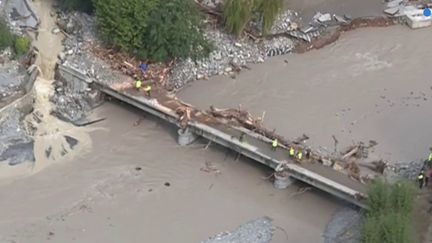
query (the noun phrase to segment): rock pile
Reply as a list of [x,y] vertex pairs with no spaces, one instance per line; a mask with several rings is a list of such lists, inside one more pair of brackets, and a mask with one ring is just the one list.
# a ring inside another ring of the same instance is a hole
[[415,179],[422,168],[424,164],[422,161],[412,161],[408,163],[402,163],[404,162],[398,163],[394,163],[387,165],[386,169],[388,174],[389,171],[401,177],[409,179]]
[[176,88],[180,88],[186,83],[197,79],[201,79],[216,75],[230,75],[233,71],[233,65],[240,67],[250,63],[259,63],[264,62],[265,55],[265,51],[261,45],[245,40],[237,40],[233,37],[217,29],[207,29],[206,34],[207,38],[214,43],[215,49],[210,55],[209,57],[195,62],[189,59],[175,64],[170,76],[169,80]]
[[232,232],[224,232],[217,235],[201,243],[225,243],[240,242],[267,243],[271,242],[273,235],[273,231],[274,229],[272,225],[272,221],[269,217],[264,217],[246,223],[242,225]]

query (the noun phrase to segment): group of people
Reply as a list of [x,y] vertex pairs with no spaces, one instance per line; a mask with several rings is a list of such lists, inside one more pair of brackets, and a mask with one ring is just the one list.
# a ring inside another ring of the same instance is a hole
[[432,178],[432,147],[430,153],[421,170],[417,176],[417,180],[419,185],[420,190],[421,189],[424,187],[428,187],[428,183],[430,178]]
[[[137,78],[135,81],[134,86],[137,91],[140,91],[142,87],[142,82],[141,80]],[[151,97],[151,91],[152,89],[151,84],[147,84],[146,86],[145,84],[144,90],[149,97]],[[139,67],[141,71],[143,77],[147,69],[147,64],[143,63],[142,62],[139,66]]]
[[[296,149],[295,147],[291,146],[290,146],[286,149],[288,149],[288,154],[290,157],[295,159],[299,161],[303,160],[304,158],[309,159],[310,155],[310,151],[308,149],[303,152],[301,148]],[[279,145],[278,143],[278,139],[277,138],[273,138],[271,144],[272,150],[275,151]]]

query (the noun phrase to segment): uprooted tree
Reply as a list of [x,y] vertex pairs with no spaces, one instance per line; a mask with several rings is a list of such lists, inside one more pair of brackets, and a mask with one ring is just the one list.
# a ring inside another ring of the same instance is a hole
[[156,61],[162,61],[172,58],[196,58],[203,57],[209,54],[212,46],[202,33],[200,13],[192,0],[125,0],[121,1],[115,0],[94,0],[95,11],[97,22],[101,36],[107,43],[124,51],[126,51],[140,58],[147,58]]

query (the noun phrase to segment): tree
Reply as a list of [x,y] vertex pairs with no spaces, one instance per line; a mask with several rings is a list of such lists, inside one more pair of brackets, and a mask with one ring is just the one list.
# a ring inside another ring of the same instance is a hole
[[197,6],[190,0],[94,0],[96,19],[101,36],[107,43],[119,48],[141,58],[148,58],[157,61],[161,61],[170,58],[184,58],[188,57],[197,58],[207,55],[211,50],[211,46],[208,41],[204,38],[202,31],[201,20]]
[[143,47],[143,41],[146,35],[145,30],[147,25],[149,13],[157,6],[158,0],[124,0],[120,1],[116,0],[94,0],[96,19],[102,39],[109,44],[120,48],[122,51],[135,52]]
[[227,31],[236,35],[239,36],[243,31],[248,22],[255,16],[258,16],[257,20],[261,23],[262,30],[264,34],[268,32],[272,26],[275,19],[282,9],[283,5],[283,0],[226,0],[225,2],[223,14],[225,27]]
[[85,12],[89,13],[93,12],[94,8],[92,0],[58,0],[59,4],[60,7],[65,10],[76,10]]
[[14,37],[4,20],[0,19],[0,51],[4,50],[4,49],[13,45],[14,41]]
[[190,57],[195,59],[207,56],[212,51],[212,45],[208,42],[203,35],[200,14],[195,3],[191,0],[165,0],[160,2],[159,6],[154,10],[150,16],[146,30],[146,35],[144,49],[146,56],[157,61],[161,61],[170,58],[185,58]]

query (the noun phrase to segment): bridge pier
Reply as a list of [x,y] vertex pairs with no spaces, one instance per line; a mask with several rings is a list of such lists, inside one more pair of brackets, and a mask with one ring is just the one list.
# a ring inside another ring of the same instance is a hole
[[274,187],[277,189],[285,189],[294,183],[295,179],[294,179],[288,175],[290,174],[285,171],[276,171],[274,174]]
[[185,129],[179,129],[178,132],[178,140],[177,140],[179,145],[184,146],[188,145],[194,142],[198,137],[197,135],[192,132],[187,128]]

